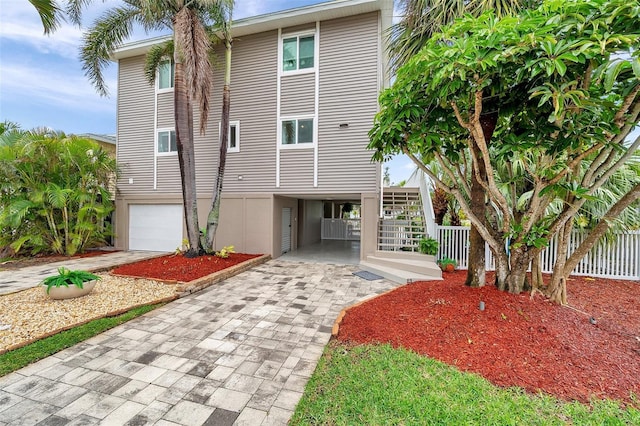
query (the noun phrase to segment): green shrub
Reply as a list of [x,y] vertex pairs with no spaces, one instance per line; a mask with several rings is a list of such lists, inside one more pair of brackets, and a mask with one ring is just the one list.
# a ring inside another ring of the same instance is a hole
[[435,256],[438,252],[438,248],[439,246],[438,241],[432,238],[422,238],[419,242],[419,249],[420,253],[425,254],[431,255]]
[[44,253],[54,253],[72,255],[88,247],[104,244],[111,231],[105,220],[114,209],[108,189],[116,175],[115,160],[94,141],[74,136],[69,137],[53,132],[35,132],[13,131],[0,135],[0,193],[0,247],[9,246],[17,253],[28,250],[31,254]]

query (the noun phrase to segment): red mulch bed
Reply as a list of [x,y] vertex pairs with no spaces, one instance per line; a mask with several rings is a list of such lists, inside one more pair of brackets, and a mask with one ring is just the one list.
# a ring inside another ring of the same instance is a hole
[[[568,282],[568,302],[574,309],[553,304],[537,293],[533,298],[529,293],[514,295],[498,291],[492,284],[481,288],[464,287],[466,270],[444,275],[445,281],[420,282],[407,285],[349,310],[340,325],[338,339],[354,343],[382,342],[404,347],[439,360],[463,370],[477,373],[499,386],[519,386],[531,392],[542,391],[564,399],[587,402],[592,398],[620,400],[637,407],[639,402],[631,399],[630,394],[640,395],[640,284],[631,281],[574,277]],[[479,301],[485,301],[485,311],[479,309]],[[596,319],[596,325],[590,323],[591,315]]]
[[117,252],[121,250],[110,250],[90,249],[84,253],[78,253],[72,256],[56,255],[42,255],[19,257],[12,258],[0,264],[0,269],[9,270],[15,270],[23,267],[55,262],[68,260],[72,259],[94,257]]
[[180,254],[176,255],[169,255],[146,260],[126,265],[116,268],[112,272],[113,274],[157,279],[167,281],[171,281],[188,282],[208,275],[260,256],[255,254],[232,253],[228,258],[222,258],[211,255],[200,256],[193,258],[188,258]]

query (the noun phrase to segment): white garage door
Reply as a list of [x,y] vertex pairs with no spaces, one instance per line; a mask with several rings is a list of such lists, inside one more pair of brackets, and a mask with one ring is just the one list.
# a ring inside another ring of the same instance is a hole
[[174,251],[181,246],[183,237],[183,205],[171,204],[173,205],[129,205],[129,250]]

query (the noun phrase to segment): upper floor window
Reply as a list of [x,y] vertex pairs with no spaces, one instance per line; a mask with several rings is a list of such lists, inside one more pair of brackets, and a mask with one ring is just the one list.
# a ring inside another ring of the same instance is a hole
[[160,62],[158,69],[158,78],[157,78],[159,90],[166,89],[170,89],[174,87],[174,65],[173,61],[167,60]]
[[159,130],[157,136],[157,154],[169,154],[177,152],[177,145],[175,131],[173,130]]
[[313,121],[312,117],[307,119],[282,120],[282,145],[293,145],[298,144],[313,143]]
[[240,152],[240,121],[230,121],[229,126],[227,145],[227,152]]
[[314,68],[315,43],[315,39],[314,35],[306,35],[302,36],[287,37],[283,39],[283,71],[291,71]]

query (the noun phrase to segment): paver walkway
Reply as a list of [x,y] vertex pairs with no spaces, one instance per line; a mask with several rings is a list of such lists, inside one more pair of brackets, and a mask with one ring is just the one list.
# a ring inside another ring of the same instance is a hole
[[26,267],[16,270],[0,270],[0,294],[10,293],[32,287],[36,286],[46,277],[55,273],[59,267],[63,266],[72,269],[90,270],[107,269],[122,264],[157,256],[162,254],[161,252],[139,251],[119,251],[97,256],[82,258],[74,258],[57,262],[43,264]]
[[362,299],[388,290],[398,285],[385,280],[367,281],[352,275],[358,267],[283,261],[276,259],[170,304],[0,379],[0,425],[44,424],[49,425],[146,425],[285,425],[292,414],[330,336],[332,324],[342,308]]

